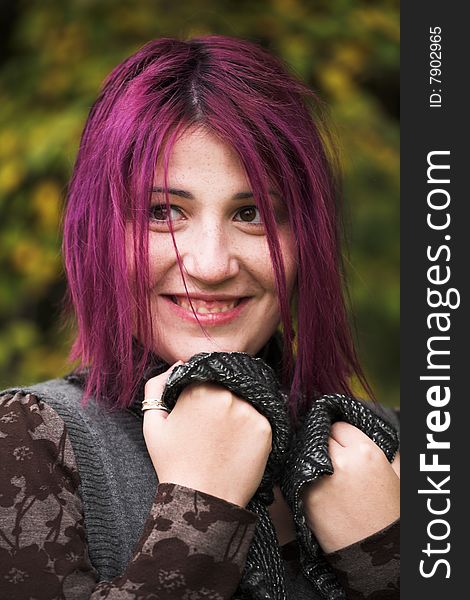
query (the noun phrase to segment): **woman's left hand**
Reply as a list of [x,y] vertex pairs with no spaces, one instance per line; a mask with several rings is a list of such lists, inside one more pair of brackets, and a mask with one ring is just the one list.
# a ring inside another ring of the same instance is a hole
[[361,540],[386,527],[400,516],[399,454],[391,465],[382,450],[369,438],[357,428],[344,422],[337,422],[332,425],[329,443],[329,453],[335,472],[330,476],[324,476],[318,481],[308,486],[303,495],[303,503],[308,523],[322,548],[327,553],[335,551]]

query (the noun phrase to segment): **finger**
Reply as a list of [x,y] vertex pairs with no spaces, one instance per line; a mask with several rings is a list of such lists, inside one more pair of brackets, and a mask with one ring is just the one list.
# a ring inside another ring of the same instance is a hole
[[143,428],[144,438],[148,440],[153,438],[149,436],[159,435],[163,426],[165,425],[166,420],[169,416],[167,412],[162,410],[146,410],[143,415]]
[[337,443],[344,447],[355,445],[368,442],[372,444],[374,443],[370,438],[357,428],[345,422],[339,421],[333,424],[331,428],[330,435]]
[[329,437],[328,444],[328,452],[330,457],[332,461],[333,462],[340,452],[344,449],[342,445],[337,442],[333,437]]
[[145,385],[144,394],[144,399],[159,399],[162,397],[164,389],[168,379],[174,368],[182,364],[184,364],[183,361],[178,361],[175,363],[164,372],[159,375],[148,380]]
[[165,422],[169,415],[169,413],[163,410],[150,409],[145,411],[143,416],[144,424],[157,427],[162,423]]

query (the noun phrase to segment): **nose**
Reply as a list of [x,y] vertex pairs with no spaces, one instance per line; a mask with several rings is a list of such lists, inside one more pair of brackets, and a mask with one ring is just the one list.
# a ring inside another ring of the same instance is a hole
[[196,280],[207,285],[216,285],[234,277],[239,273],[240,268],[238,258],[235,253],[229,236],[221,229],[210,228],[210,230],[201,231],[200,235],[192,237],[182,255],[183,266],[187,275]]

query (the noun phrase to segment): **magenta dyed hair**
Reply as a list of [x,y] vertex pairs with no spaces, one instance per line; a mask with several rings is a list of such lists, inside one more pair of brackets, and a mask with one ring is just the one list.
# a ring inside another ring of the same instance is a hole
[[[350,392],[349,379],[354,372],[368,389],[354,350],[343,297],[338,208],[338,188],[326,134],[320,131],[319,99],[289,73],[279,60],[251,42],[219,36],[209,36],[187,41],[160,39],[150,42],[115,68],[107,79],[87,121],[69,191],[64,227],[64,254],[69,286],[66,306],[75,313],[78,331],[70,358],[88,369],[85,396],[107,397],[117,406],[129,406],[149,359],[153,333],[149,297],[148,234],[148,210],[157,156],[163,156],[165,165],[176,137],[186,128],[196,124],[229,141],[243,162],[265,225],[276,280],[284,339],[284,382],[290,386],[293,414],[320,393]],[[295,366],[293,359],[294,332],[275,220],[268,191],[273,184],[284,198],[297,247],[298,263],[297,300],[297,348]],[[135,281],[129,282],[126,260],[126,222],[133,222]],[[141,348],[136,354],[132,336],[134,323]]]

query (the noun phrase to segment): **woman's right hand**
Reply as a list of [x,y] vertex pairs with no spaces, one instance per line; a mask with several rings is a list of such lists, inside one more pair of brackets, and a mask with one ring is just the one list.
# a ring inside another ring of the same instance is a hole
[[[209,383],[188,385],[182,392],[170,415],[160,410],[145,410],[144,415],[143,432],[148,451],[160,482],[175,483],[207,493],[244,507],[254,495],[261,481],[271,449],[272,433],[269,421],[247,402],[220,385]],[[168,371],[149,380],[145,387],[145,398],[160,398],[173,366]]]

